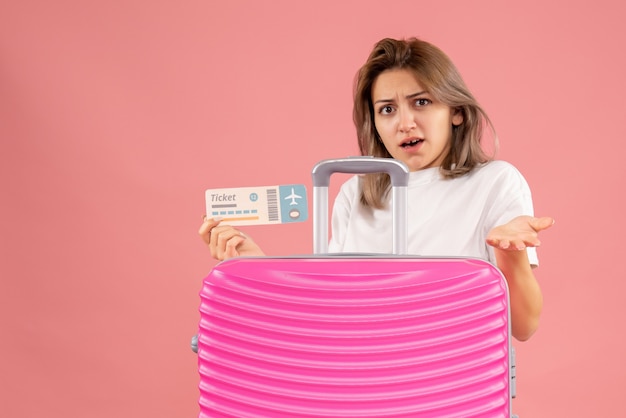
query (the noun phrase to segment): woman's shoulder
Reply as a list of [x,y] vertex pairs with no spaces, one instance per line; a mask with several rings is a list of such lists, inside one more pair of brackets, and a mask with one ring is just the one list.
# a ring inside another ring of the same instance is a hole
[[501,160],[492,160],[478,166],[477,169],[482,170],[489,173],[510,172],[520,172],[514,165],[507,161]]
[[512,164],[503,160],[494,160],[482,164],[473,170],[470,174],[474,181],[485,184],[490,184],[494,187],[518,188],[527,189],[528,185],[526,180],[520,171]]
[[476,167],[470,174],[478,177],[499,178],[523,178],[521,172],[512,164],[503,160],[492,160]]
[[359,182],[360,176],[358,175],[354,175],[349,178],[343,183],[341,184],[340,189],[340,194],[347,196],[352,197],[360,193],[360,180]]

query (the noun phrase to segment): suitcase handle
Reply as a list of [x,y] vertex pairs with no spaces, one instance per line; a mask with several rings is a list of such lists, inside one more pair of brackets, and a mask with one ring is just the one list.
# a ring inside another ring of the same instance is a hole
[[403,162],[390,158],[380,158],[363,156],[324,160],[315,165],[312,171],[313,189],[313,254],[328,253],[328,187],[332,173],[352,173],[356,174],[385,172],[390,175],[392,188],[392,202],[393,253],[399,255],[406,254],[407,250],[407,193],[409,174],[409,169]]

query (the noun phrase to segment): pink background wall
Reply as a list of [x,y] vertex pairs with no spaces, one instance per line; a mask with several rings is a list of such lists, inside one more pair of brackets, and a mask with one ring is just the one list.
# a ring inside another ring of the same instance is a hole
[[[195,417],[198,410],[196,356],[189,350],[189,339],[197,330],[200,282],[214,264],[196,234],[204,208],[203,193],[205,188],[310,182],[310,169],[319,159],[356,154],[351,114],[352,79],[376,39],[417,35],[440,46],[451,56],[494,121],[501,139],[501,156],[521,169],[533,189],[538,214],[555,216],[556,227],[544,233],[537,274],[546,296],[542,326],[532,341],[518,345],[518,396],[514,409],[522,417],[609,417],[623,409],[624,359],[624,250],[625,112],[624,6],[618,1],[431,2],[329,1],[162,1],[130,0],[109,2],[2,0],[0,16],[0,417]],[[311,252],[311,223],[247,229],[271,254],[299,254]]]

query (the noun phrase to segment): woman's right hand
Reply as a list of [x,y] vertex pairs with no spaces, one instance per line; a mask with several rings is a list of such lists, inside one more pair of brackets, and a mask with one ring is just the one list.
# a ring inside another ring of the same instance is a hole
[[211,219],[204,217],[204,221],[198,232],[204,242],[208,245],[212,257],[220,261],[239,256],[263,256],[264,254],[260,248],[249,236],[229,225],[219,225],[222,219],[218,218]]

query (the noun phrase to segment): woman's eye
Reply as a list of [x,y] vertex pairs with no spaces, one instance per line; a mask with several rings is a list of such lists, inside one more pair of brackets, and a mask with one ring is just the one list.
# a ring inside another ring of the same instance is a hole
[[417,107],[424,106],[430,103],[430,100],[425,98],[418,98],[420,99],[416,99],[415,103]]
[[390,106],[384,106],[378,111],[382,114],[388,114],[392,112],[393,110],[394,109]]

